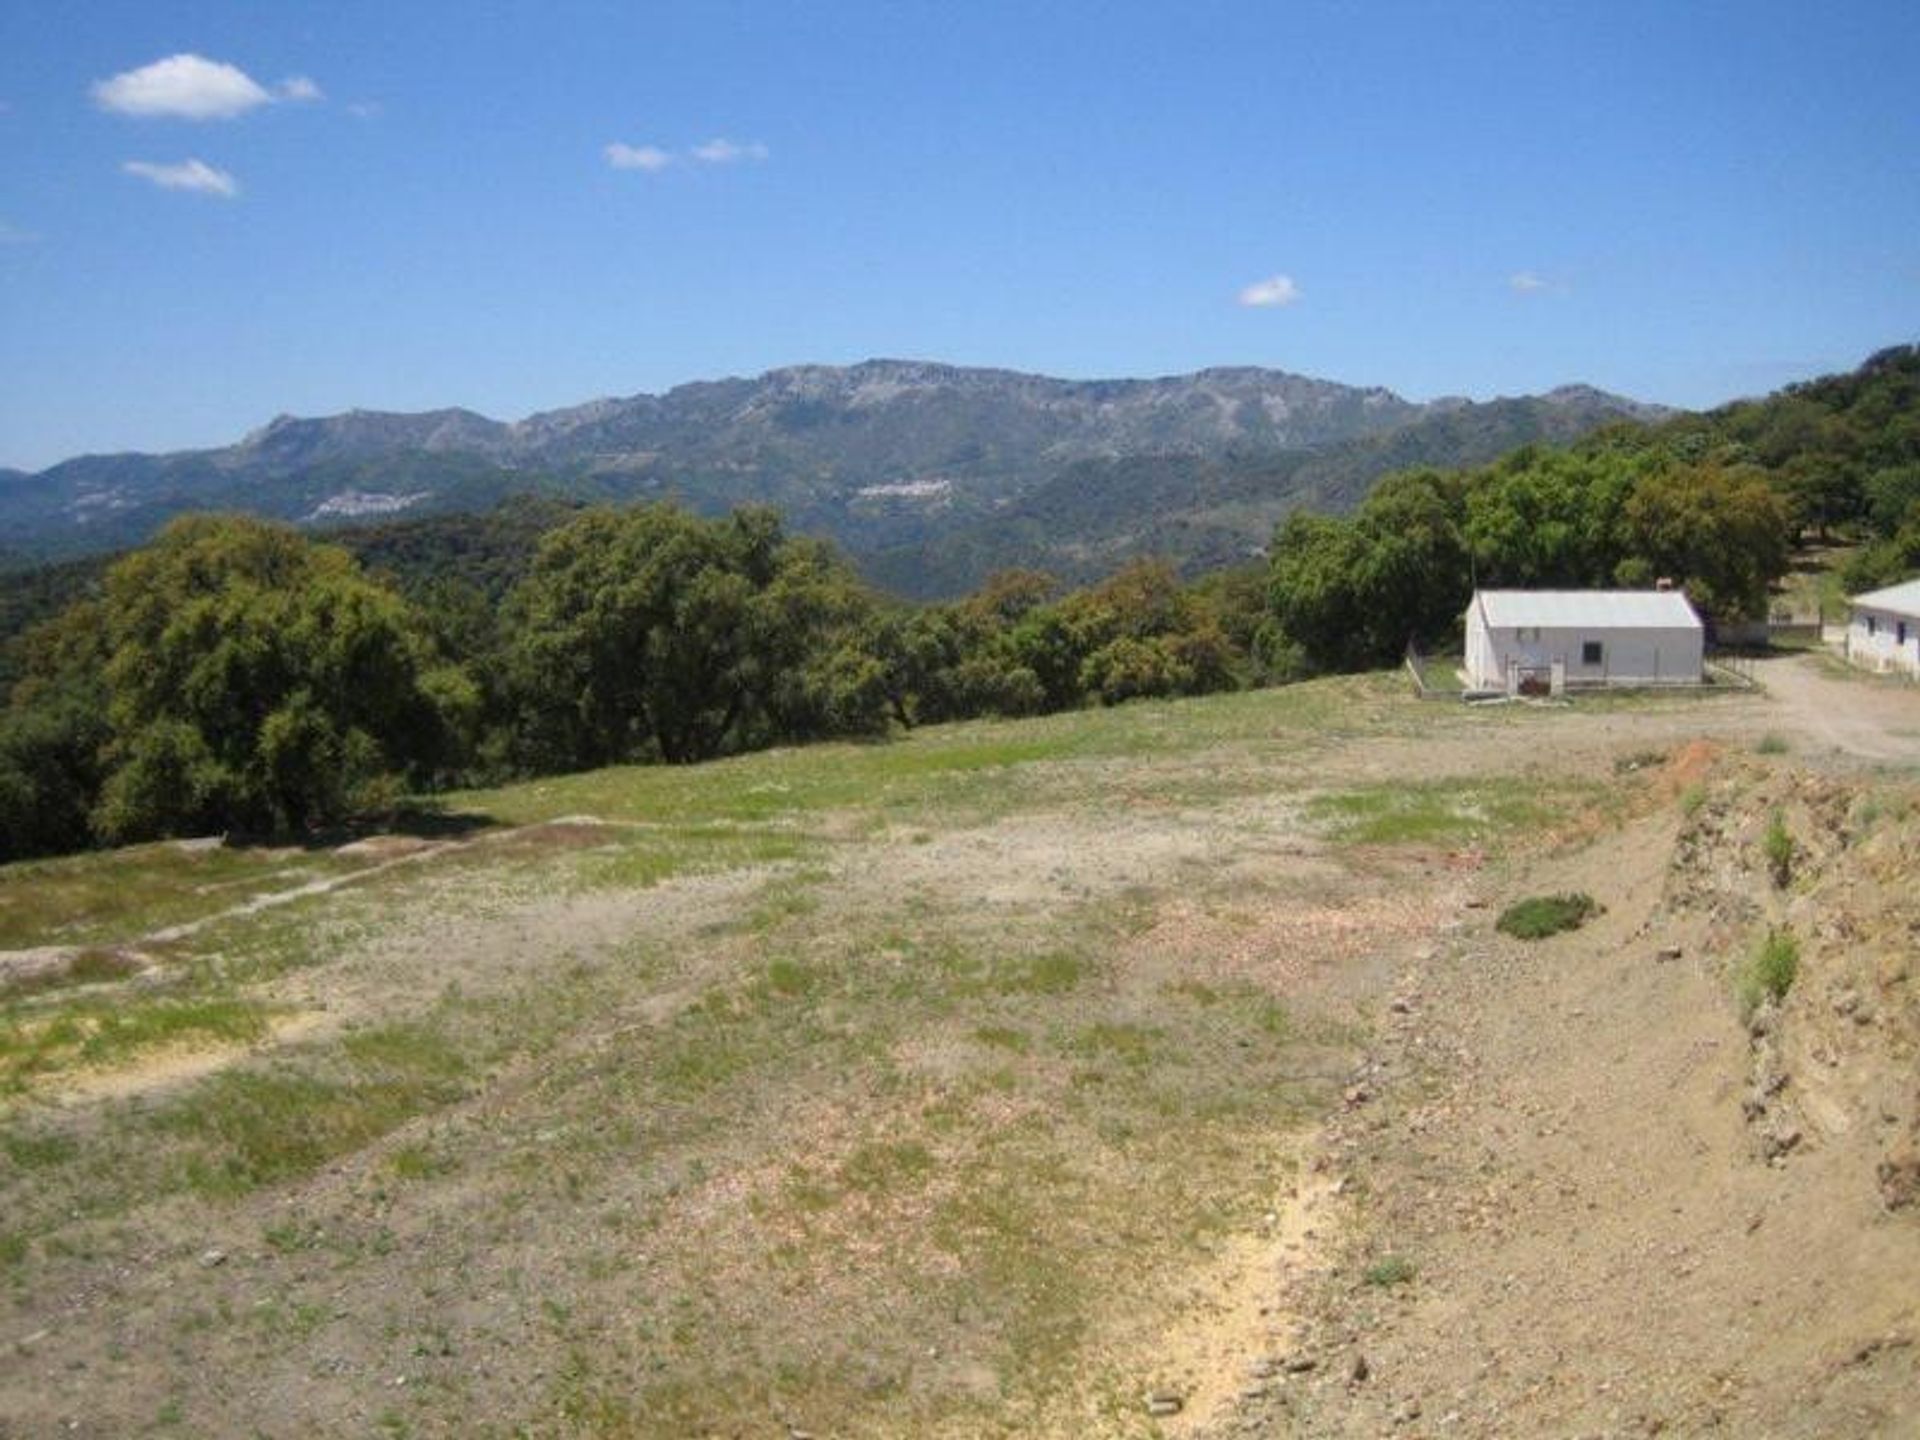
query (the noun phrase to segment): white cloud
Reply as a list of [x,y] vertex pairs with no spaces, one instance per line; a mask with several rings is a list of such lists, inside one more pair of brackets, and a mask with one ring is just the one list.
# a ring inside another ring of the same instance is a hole
[[133,116],[166,116],[199,120],[229,118],[273,101],[271,93],[237,67],[189,53],[175,55],[95,83],[91,90],[96,103],[106,110]]
[[349,114],[360,119],[373,119],[382,113],[383,108],[379,101],[363,100],[348,103],[345,107]]
[[1527,294],[1536,293],[1550,288],[1548,281],[1531,271],[1521,271],[1511,275],[1508,281],[1510,289],[1519,294]]
[[615,169],[633,169],[656,174],[673,163],[673,157],[666,151],[651,145],[634,146],[620,142],[613,142],[604,147],[604,153],[607,163]]
[[1283,274],[1278,274],[1249,285],[1240,291],[1238,301],[1242,306],[1255,308],[1284,306],[1292,304],[1301,298],[1301,292],[1292,278]]
[[215,168],[194,157],[178,164],[163,164],[139,161],[127,161],[121,166],[124,172],[147,180],[159,187],[232,198],[239,193],[238,181],[229,173]]
[[764,143],[756,142],[738,143],[722,137],[717,137],[692,148],[691,155],[698,161],[709,164],[731,164],[745,161],[760,162],[769,159],[770,151]]
[[324,98],[323,92],[317,83],[308,77],[297,75],[282,80],[277,87],[278,97],[283,100],[297,103],[316,102]]

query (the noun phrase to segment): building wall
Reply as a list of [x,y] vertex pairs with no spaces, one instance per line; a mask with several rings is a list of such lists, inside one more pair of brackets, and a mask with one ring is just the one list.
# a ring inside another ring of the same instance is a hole
[[[1556,660],[1564,663],[1568,687],[1607,685],[1698,684],[1703,678],[1703,635],[1699,631],[1610,628],[1561,628],[1489,629],[1476,613],[1470,613],[1467,625],[1467,664],[1470,679],[1476,687],[1504,689],[1510,665],[1548,670]],[[1586,642],[1599,642],[1602,651],[1597,664],[1583,659]]]
[[1855,606],[1847,633],[1847,656],[1853,663],[1877,671],[1896,671],[1920,677],[1920,620],[1888,611]]
[[1498,657],[1478,605],[1469,608],[1466,617],[1463,658],[1470,685],[1475,688],[1491,689],[1504,687],[1504,681]]

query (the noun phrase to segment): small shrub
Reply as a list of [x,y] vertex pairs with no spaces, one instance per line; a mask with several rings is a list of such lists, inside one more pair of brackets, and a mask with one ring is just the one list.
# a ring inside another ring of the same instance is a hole
[[1563,893],[1554,895],[1533,897],[1518,902],[1504,910],[1497,921],[1497,930],[1525,941],[1539,939],[1576,928],[1603,909],[1591,896],[1584,893]]
[[1417,1268],[1411,1260],[1402,1255],[1390,1254],[1377,1261],[1366,1269],[1363,1275],[1364,1282],[1371,1286],[1387,1288],[1411,1282],[1417,1273]]
[[1760,739],[1755,748],[1757,753],[1764,755],[1781,755],[1789,752],[1790,746],[1786,738],[1774,733],[1768,733]]
[[1787,830],[1782,812],[1777,809],[1772,812],[1763,840],[1763,850],[1775,888],[1784,888],[1790,883],[1794,850],[1792,837]]
[[1687,786],[1680,792],[1679,803],[1683,816],[1691,819],[1704,804],[1707,798],[1707,789],[1703,784],[1695,783]]
[[1767,1000],[1782,1000],[1789,991],[1797,975],[1799,960],[1799,948],[1797,940],[1790,931],[1770,930],[1762,942],[1755,948],[1741,972],[1738,984],[1742,1014],[1749,1015]]

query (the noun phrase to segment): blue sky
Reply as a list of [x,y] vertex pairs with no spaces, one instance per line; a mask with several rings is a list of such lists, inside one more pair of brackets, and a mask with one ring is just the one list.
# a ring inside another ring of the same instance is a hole
[[1646,399],[1700,406],[1841,367],[1920,332],[1920,9],[1911,3],[1093,4],[735,4],[121,3],[0,0],[0,463],[34,468],[79,452],[224,444],[276,414],[464,405],[498,417],[785,364],[899,355],[1084,376],[1164,374],[1223,364],[1267,365],[1408,394],[1511,395],[1579,379]]

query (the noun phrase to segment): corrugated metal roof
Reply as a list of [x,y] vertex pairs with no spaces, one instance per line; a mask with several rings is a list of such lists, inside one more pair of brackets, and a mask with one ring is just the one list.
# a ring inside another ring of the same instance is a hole
[[1541,627],[1566,628],[1703,629],[1701,618],[1680,590],[1575,590],[1480,590],[1474,602],[1482,607],[1488,624],[1495,628]]
[[1851,604],[1887,610],[1920,618],[1920,577],[1906,582],[1852,597]]

